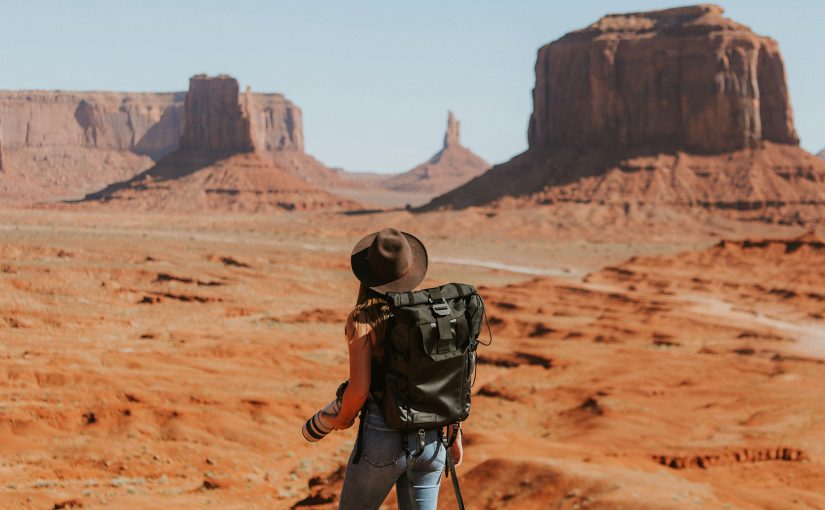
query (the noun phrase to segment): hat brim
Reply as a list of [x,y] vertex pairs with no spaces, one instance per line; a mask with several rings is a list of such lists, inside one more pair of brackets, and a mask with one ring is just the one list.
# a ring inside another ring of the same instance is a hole
[[395,292],[406,292],[415,289],[423,280],[426,274],[428,266],[428,258],[426,250],[422,242],[414,236],[406,232],[402,232],[409,244],[411,251],[411,267],[405,275],[398,279],[391,281],[382,281],[370,270],[367,260],[367,256],[370,246],[379,232],[375,232],[364,237],[355,246],[351,255],[351,267],[356,278],[368,287],[380,293]]

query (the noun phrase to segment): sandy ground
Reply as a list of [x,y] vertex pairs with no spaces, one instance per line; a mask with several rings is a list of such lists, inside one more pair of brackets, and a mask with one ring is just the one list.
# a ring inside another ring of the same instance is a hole
[[[405,212],[365,215],[306,213],[247,216],[188,216],[47,211],[0,211],[0,508],[333,508],[342,466],[354,440],[354,430],[333,434],[316,445],[306,444],[300,434],[301,423],[327,401],[346,373],[342,323],[357,289],[348,267],[349,248],[364,233],[392,224],[421,235],[433,260],[426,285],[460,280],[478,285],[488,304],[494,343],[482,349],[471,419],[466,423],[466,463],[459,472],[469,508],[668,508],[825,508],[825,343],[817,335],[825,325],[811,277],[823,278],[823,251],[812,251],[804,261],[783,266],[776,254],[751,252],[746,259],[713,255],[718,239],[773,235],[792,239],[800,230],[687,219],[682,229],[635,229],[620,223],[606,228],[586,227],[595,212],[567,214],[562,221],[539,208],[520,212],[476,210],[415,216]],[[450,488],[445,484],[441,508],[451,508]],[[774,288],[797,293],[785,300]]]

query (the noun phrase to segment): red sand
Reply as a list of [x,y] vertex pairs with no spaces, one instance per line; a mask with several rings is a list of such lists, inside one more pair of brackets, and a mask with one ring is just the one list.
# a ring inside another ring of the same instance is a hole
[[[472,415],[466,426],[466,464],[459,469],[469,508],[825,508],[825,411],[822,407],[825,345],[797,333],[825,328],[817,295],[825,254],[809,245],[786,255],[787,241],[746,248],[737,242],[714,246],[719,235],[739,237],[754,225],[694,222],[688,234],[652,230],[646,238],[619,224],[593,232],[572,222],[566,231],[539,209],[532,211],[471,210],[414,217],[405,212],[353,217],[330,213],[301,213],[266,216],[188,216],[38,211],[0,212],[0,400],[0,508],[143,508],[289,508],[303,500],[332,509],[344,462],[355,432],[335,433],[314,446],[304,443],[299,427],[346,375],[342,320],[354,300],[355,282],[348,269],[348,249],[361,233],[390,223],[421,233],[434,259],[427,285],[454,280],[478,283],[487,302],[495,343],[482,351]],[[799,230],[762,228],[749,237],[798,237]],[[441,508],[450,508],[450,488],[445,484]],[[480,267],[498,261],[512,270]]]

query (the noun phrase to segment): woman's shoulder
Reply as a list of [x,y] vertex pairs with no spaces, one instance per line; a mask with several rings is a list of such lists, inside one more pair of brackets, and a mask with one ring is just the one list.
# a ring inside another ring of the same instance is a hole
[[357,332],[359,336],[368,333],[383,323],[387,316],[387,305],[383,300],[377,299],[371,299],[355,306],[348,315],[345,328],[346,335],[351,337]]

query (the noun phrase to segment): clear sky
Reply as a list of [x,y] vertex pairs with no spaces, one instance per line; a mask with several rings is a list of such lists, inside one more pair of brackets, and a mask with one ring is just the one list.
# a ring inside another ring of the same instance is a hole
[[[303,110],[306,150],[328,165],[356,171],[403,172],[439,150],[449,108],[462,122],[462,142],[490,162],[502,162],[524,150],[534,79],[533,68],[537,48],[608,13],[653,9],[685,4],[662,0],[564,0],[416,0],[254,1],[92,0],[86,1],[0,0],[0,89],[40,89],[160,91],[186,90],[190,75],[228,73],[257,92],[282,92]],[[720,2],[732,18],[778,40],[785,60],[797,128],[805,148],[815,152],[825,147],[825,0],[724,0]]]

